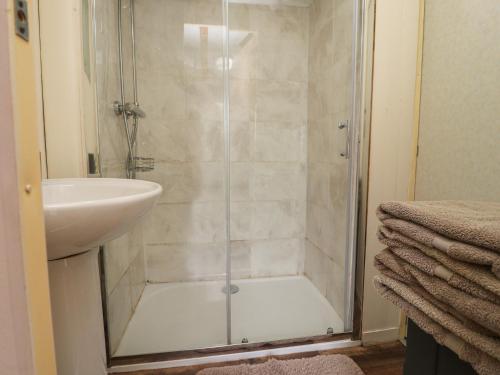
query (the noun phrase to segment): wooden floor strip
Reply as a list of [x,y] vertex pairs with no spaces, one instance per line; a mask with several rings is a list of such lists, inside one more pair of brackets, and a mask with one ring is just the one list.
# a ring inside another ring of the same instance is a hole
[[[344,354],[352,358],[360,367],[364,371],[365,375],[402,375],[403,369],[405,350],[404,346],[399,342],[392,342],[383,344],[361,347],[348,348],[328,350],[329,351],[313,352],[274,357],[280,359],[285,359],[304,358],[318,355],[339,354]],[[202,369],[212,367],[220,367],[226,365],[233,365],[245,363],[251,364],[263,362],[273,357],[260,358],[222,363],[192,366],[164,369],[150,370],[146,370],[134,372],[122,373],[124,375],[194,375]]]

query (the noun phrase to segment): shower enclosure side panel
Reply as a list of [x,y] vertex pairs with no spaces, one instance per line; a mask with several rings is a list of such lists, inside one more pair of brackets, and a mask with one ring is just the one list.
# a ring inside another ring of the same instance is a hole
[[347,218],[348,178],[349,165],[348,160],[340,156],[346,146],[346,131],[338,128],[339,121],[350,120],[351,114],[352,48],[352,0],[317,0],[311,5],[310,16],[309,81],[308,102],[308,183],[306,229],[305,273],[328,300],[340,316],[344,319],[345,263],[347,247]]
[[[113,110],[112,103],[120,97],[120,85],[119,74],[117,22],[118,18],[118,1],[95,0],[95,28],[97,111],[99,134],[100,165],[102,177],[126,178],[125,163],[128,153],[122,118],[116,116]],[[144,248],[142,242],[142,229],[140,224],[120,238],[105,244],[104,251],[105,280],[108,316],[108,334],[111,353],[115,351],[137,304],[145,284]],[[124,56],[124,60],[131,60],[128,51]],[[124,42],[130,42],[129,38],[124,34]],[[128,12],[126,10],[122,13],[125,19]],[[125,5],[129,4],[124,0]]]

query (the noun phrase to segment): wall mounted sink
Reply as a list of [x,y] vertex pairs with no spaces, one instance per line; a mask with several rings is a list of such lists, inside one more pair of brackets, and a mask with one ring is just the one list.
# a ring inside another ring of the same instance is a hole
[[155,183],[141,180],[96,178],[80,179],[54,179],[44,180],[42,184],[48,256],[49,261],[84,252],[124,234],[146,214],[150,211],[162,192],[161,186]]

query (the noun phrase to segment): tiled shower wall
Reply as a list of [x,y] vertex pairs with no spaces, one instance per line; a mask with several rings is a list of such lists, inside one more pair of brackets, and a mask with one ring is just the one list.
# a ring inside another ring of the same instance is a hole
[[352,42],[352,0],[314,0],[310,9],[309,78],[308,103],[308,181],[305,258],[305,273],[320,291],[336,309],[343,318],[345,283],[346,225],[348,162],[339,155],[346,149],[346,130],[338,129],[338,122],[350,118]]
[[[162,184],[164,193],[144,228],[148,279],[154,282],[218,279],[225,275],[225,222],[223,144],[223,106],[221,1],[208,0],[172,1],[135,0],[139,99],[147,114],[139,133],[139,154],[156,158],[156,170],[139,176]],[[275,7],[259,5],[229,4],[231,65],[230,108],[231,158],[231,221],[232,273],[234,278],[303,274],[306,197],[306,167],[308,30],[309,12],[307,7]]]
[[[125,133],[122,118],[115,115],[112,106],[113,101],[118,100],[120,96],[119,85],[119,78],[117,26],[117,1],[96,1],[96,26],[98,35],[106,35],[106,38],[96,37],[96,72],[98,107],[98,113],[101,173],[103,177],[126,178],[124,165],[127,155],[127,149]],[[122,237],[106,244],[104,248],[104,254],[108,316],[108,329],[111,351],[115,351],[137,304],[145,284],[144,250],[141,225],[139,225]],[[125,61],[130,61],[130,47],[125,48]],[[130,83],[127,83],[128,90],[127,97],[131,96]],[[125,30],[129,30],[126,24],[128,19],[124,18]],[[124,1],[125,7],[128,2]],[[123,14],[127,14],[126,9]]]
[[[338,121],[349,117],[351,46],[351,1],[343,0],[294,1],[296,6],[272,6],[231,3],[229,7],[230,31],[231,241],[233,278],[240,278],[306,274],[342,316],[344,291],[345,228],[347,162],[338,155],[345,148],[345,133],[336,129]],[[221,2],[216,0],[135,0],[138,92],[140,104],[148,116],[139,123],[138,156],[155,157],[155,171],[138,174],[138,178],[159,182],[164,190],[159,202],[144,225],[106,246],[105,259],[111,346],[114,352],[132,314],[147,279],[153,282],[166,282],[219,279],[225,275],[225,224],[223,115],[222,36]],[[97,61],[101,170],[104,177],[123,177],[127,148],[122,120],[113,114],[112,101],[119,99],[119,91],[116,1],[97,1]],[[127,100],[131,101],[131,60],[127,12],[123,12],[126,91]]]

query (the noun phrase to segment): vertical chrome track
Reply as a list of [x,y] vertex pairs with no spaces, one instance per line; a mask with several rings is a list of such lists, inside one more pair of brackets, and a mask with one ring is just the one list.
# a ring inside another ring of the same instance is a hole
[[93,30],[92,35],[92,46],[93,52],[92,57],[93,71],[95,81],[93,86],[93,90],[95,109],[96,133],[96,141],[97,149],[96,147],[97,157],[97,176],[102,177],[101,150],[101,130],[99,118],[99,109],[100,105],[99,100],[97,78],[97,71],[96,54],[98,49],[97,44],[97,28],[96,5],[96,0],[92,0],[91,11],[92,26]]
[[230,219],[230,129],[230,117],[229,113],[230,99],[229,54],[229,25],[228,0],[222,0],[223,30],[223,65],[224,103],[223,107],[224,125],[224,149],[225,179],[224,183],[225,187],[225,214],[226,226],[225,230],[226,234],[225,238],[226,274],[226,322],[227,344],[231,344],[231,264]]
[[[119,57],[120,88],[121,105],[124,106],[125,104],[125,89],[124,85],[123,62],[123,52],[122,29],[122,0],[118,0],[118,35]],[[123,110],[122,116],[124,123],[126,134],[128,149],[129,151],[126,163],[126,172],[127,178],[131,178],[130,163],[133,156],[133,151],[132,138],[128,122],[127,114]]]
[[344,328],[346,332],[352,330],[354,313],[355,273],[356,255],[357,243],[359,195],[360,147],[361,116],[362,76],[362,65],[363,51],[362,47],[363,29],[364,0],[353,0],[352,37],[352,52],[351,105],[352,107],[350,133],[350,152],[348,178],[349,184],[348,188],[347,217],[347,251],[345,263],[345,271]]
[[[130,18],[131,38],[132,69],[133,79],[133,98],[135,106],[139,106],[138,99],[137,86],[136,59],[135,36],[135,0],[130,0],[129,13]],[[133,119],[132,140],[131,144],[133,149],[132,157],[136,155],[137,142],[138,124],[139,120],[137,116],[134,116]],[[136,173],[135,169],[131,172],[134,179],[136,174]]]
[[136,62],[135,34],[135,9],[134,0],[130,0],[129,12],[131,29],[131,33],[132,63],[133,85],[134,105],[138,105],[137,83]]

